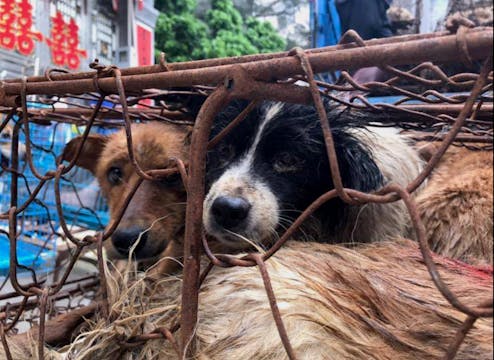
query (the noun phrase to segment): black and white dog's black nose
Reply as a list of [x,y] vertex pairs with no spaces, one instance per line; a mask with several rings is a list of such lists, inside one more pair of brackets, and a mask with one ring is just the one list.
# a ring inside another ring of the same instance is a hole
[[212,215],[216,223],[226,229],[233,230],[243,222],[248,216],[251,205],[248,201],[241,197],[221,196],[215,199],[211,207]]

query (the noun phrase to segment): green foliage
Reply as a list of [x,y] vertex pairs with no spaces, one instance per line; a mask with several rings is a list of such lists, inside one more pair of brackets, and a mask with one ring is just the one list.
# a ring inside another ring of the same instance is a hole
[[250,17],[245,22],[247,30],[246,29],[245,35],[250,42],[261,52],[274,52],[279,51],[284,49],[285,43],[283,39],[278,35],[276,31],[273,27],[270,22],[262,22],[254,18]]
[[254,54],[258,52],[258,49],[242,34],[237,33],[230,31],[220,30],[216,36],[216,37],[211,40],[210,45],[206,52],[206,57],[210,58],[217,57],[227,57],[250,54]]
[[234,32],[241,33],[243,29],[243,21],[242,17],[239,12],[235,9],[231,0],[214,0],[212,4],[211,10],[209,10],[206,16],[206,19],[210,29],[215,37],[220,31],[229,31]]
[[155,30],[155,48],[158,53],[164,49],[167,56],[167,60],[173,62],[204,58],[205,54],[203,46],[207,40],[207,34],[208,30],[206,24],[197,20],[194,15],[189,13],[173,14],[168,14],[160,13]]
[[168,14],[177,14],[187,12],[193,12],[197,4],[196,0],[155,0],[155,8],[159,10],[160,12]]
[[168,61],[185,61],[206,58],[234,56],[264,52],[272,52],[284,50],[285,44],[283,40],[269,23],[259,21],[253,18],[243,19],[240,13],[233,5],[232,0],[212,0],[211,9],[206,13],[205,22],[196,17],[192,12],[196,5],[196,0],[161,0],[156,2],[156,7],[161,11],[155,31],[155,42],[156,52],[165,51]]

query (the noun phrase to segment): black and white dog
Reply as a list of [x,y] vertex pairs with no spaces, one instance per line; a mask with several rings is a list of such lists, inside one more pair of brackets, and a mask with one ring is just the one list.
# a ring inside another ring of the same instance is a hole
[[[255,244],[265,245],[277,239],[278,233],[289,226],[294,219],[319,196],[333,188],[328,159],[318,116],[314,107],[270,102],[265,102],[254,110],[213,149],[208,153],[207,172],[209,190],[205,199],[203,219],[206,232],[230,247],[240,249]],[[335,107],[326,102],[326,108],[335,144],[342,180],[345,187],[367,192],[379,189],[388,182],[406,185],[417,176],[423,165],[417,153],[395,129],[364,126],[362,120],[347,110]],[[349,206],[337,197],[324,205],[317,211],[309,229],[318,229],[311,239],[322,242],[371,242],[404,233],[407,220],[406,209],[401,201],[386,205],[370,204],[359,206]],[[212,137],[218,133],[239,114],[246,104],[239,101],[230,105],[218,116],[212,131]]]

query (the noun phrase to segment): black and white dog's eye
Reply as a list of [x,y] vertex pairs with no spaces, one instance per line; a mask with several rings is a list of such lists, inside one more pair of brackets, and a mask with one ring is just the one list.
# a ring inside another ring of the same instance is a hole
[[276,172],[281,173],[287,173],[296,172],[302,169],[303,164],[303,160],[295,155],[288,152],[281,152],[274,157],[273,167]]
[[123,172],[121,168],[119,167],[112,167],[108,170],[107,177],[108,181],[113,185],[117,185],[121,183],[123,179]]
[[215,150],[213,150],[215,154],[214,156],[214,160],[215,164],[212,166],[217,167],[224,167],[230,164],[230,163],[233,159],[235,155],[235,150],[232,144],[219,143],[221,144],[218,144]]

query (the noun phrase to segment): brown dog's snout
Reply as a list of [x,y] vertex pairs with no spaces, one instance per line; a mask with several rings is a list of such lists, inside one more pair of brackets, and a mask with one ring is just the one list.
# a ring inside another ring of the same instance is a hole
[[243,223],[248,216],[251,205],[248,201],[241,197],[221,196],[214,200],[211,210],[213,217],[216,223],[225,229],[234,230]]
[[129,253],[132,246],[139,240],[139,242],[134,250],[134,254],[136,258],[146,258],[146,244],[148,237],[147,233],[144,228],[137,226],[132,226],[127,228],[118,228],[113,234],[111,238],[112,243],[117,251],[121,254],[127,256]]

